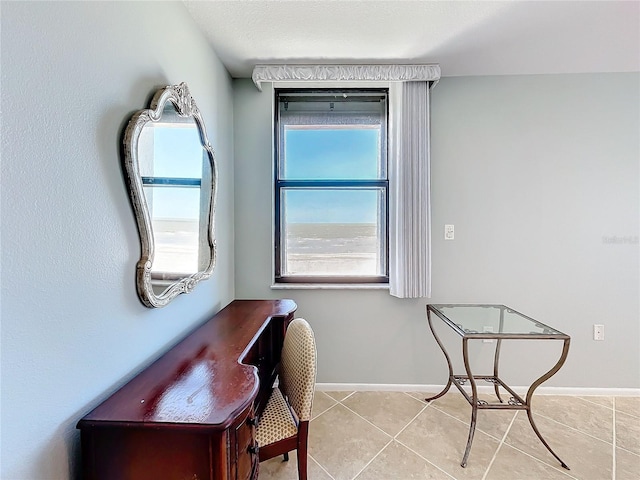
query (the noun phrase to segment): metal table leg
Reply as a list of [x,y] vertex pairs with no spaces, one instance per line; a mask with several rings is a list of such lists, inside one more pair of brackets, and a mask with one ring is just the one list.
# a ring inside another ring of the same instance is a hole
[[433,327],[431,316],[431,311],[427,309],[427,317],[429,326],[432,333],[437,343],[444,355],[446,359],[448,367],[449,372],[448,381],[446,385],[442,391],[434,396],[426,398],[424,400],[428,402],[439,398],[447,393],[450,388],[452,384],[453,378],[453,370],[449,355],[448,354],[441,341],[435,331]]
[[526,396],[526,410],[529,421],[534,431],[540,440],[550,453],[560,462],[561,466],[570,471],[570,469],[551,448],[541,434],[538,429],[534,421],[531,408],[531,402],[535,389],[541,384],[553,376],[563,365],[567,357],[570,343],[570,339],[564,339],[563,349],[559,361],[551,369],[532,384],[528,390]]
[[[494,357],[494,364],[493,375],[496,380],[499,378],[498,370],[501,345],[502,339],[497,339]],[[499,327],[498,332],[502,332],[504,323],[504,308],[500,308],[500,314]],[[496,396],[500,403],[504,403],[500,395],[499,386],[498,382],[494,380],[494,389]]]
[[[496,339],[496,347],[494,357],[494,363],[493,376],[497,379],[499,378],[499,374],[498,370],[501,344],[502,339]],[[494,379],[493,383],[496,396],[500,403],[504,403],[501,397],[499,389],[499,383]]]
[[477,386],[470,367],[468,356],[468,339],[463,337],[463,356],[464,364],[471,387],[472,392],[471,401],[472,413],[467,444],[465,450],[461,464],[461,467],[466,467],[467,462],[473,440],[476,427],[478,406],[478,401]]

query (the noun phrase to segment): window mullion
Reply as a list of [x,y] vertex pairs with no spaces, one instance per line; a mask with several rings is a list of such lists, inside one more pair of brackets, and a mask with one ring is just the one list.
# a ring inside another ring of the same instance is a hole
[[278,189],[285,188],[388,188],[388,179],[380,179],[378,180],[276,180],[276,186]]

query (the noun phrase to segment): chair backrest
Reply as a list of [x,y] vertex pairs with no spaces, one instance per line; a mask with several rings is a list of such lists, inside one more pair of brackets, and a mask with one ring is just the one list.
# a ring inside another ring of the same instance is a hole
[[317,356],[315,340],[313,331],[307,321],[301,318],[296,318],[289,325],[286,332],[281,357],[281,370],[280,379],[283,391],[288,398],[291,406],[301,421],[308,421],[311,417],[311,412],[316,380],[316,370]]

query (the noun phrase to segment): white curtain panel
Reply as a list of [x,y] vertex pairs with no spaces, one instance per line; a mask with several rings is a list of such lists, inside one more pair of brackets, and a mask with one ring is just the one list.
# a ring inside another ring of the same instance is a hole
[[390,291],[391,295],[401,298],[418,298],[431,296],[431,241],[430,182],[430,127],[429,82],[420,81],[392,82],[390,90],[390,147],[389,151],[390,195],[389,261]]

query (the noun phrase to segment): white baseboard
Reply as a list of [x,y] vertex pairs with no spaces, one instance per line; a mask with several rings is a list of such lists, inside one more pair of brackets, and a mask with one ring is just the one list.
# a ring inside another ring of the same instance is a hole
[[[422,392],[439,393],[444,387],[444,385],[402,384],[361,384],[339,383],[317,383],[315,388],[319,391],[385,391],[408,392]],[[548,387],[542,386],[535,390],[535,394],[546,395],[596,396],[640,396],[640,388],[607,388],[575,387]],[[494,391],[493,385],[478,385],[478,392],[490,394]],[[528,387],[512,387],[515,392],[522,395],[525,395]]]

